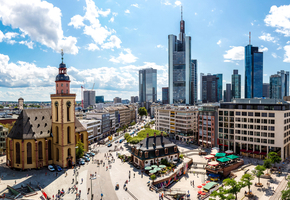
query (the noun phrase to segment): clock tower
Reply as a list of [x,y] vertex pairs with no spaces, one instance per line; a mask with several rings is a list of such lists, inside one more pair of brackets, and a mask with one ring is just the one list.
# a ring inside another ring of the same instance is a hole
[[75,102],[76,94],[70,94],[70,79],[67,74],[67,70],[66,66],[63,62],[63,50],[62,52],[62,61],[59,66],[59,73],[56,77],[55,84],[56,82],[56,94],[51,94],[52,123],[53,145],[53,163],[61,166],[62,167],[70,167],[76,162],[75,153],[76,140],[75,133]]

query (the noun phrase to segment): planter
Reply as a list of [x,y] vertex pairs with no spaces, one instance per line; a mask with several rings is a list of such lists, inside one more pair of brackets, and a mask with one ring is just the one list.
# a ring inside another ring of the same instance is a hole
[[263,184],[261,183],[255,183],[255,186],[258,187],[263,187]]
[[271,179],[272,178],[270,174],[264,174],[266,175],[261,175],[261,178],[267,179]]

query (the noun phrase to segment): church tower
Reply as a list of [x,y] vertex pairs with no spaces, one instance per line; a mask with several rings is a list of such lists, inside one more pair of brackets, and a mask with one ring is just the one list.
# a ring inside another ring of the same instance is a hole
[[53,145],[53,163],[61,166],[62,167],[70,167],[76,162],[75,153],[76,140],[75,137],[75,102],[76,94],[70,94],[70,79],[67,74],[67,70],[66,66],[63,62],[63,50],[62,52],[62,61],[59,66],[59,73],[56,77],[55,84],[56,82],[56,94],[51,94],[52,123]]

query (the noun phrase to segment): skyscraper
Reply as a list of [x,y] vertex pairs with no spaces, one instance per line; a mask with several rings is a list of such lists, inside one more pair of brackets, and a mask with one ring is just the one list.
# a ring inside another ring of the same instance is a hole
[[277,73],[280,77],[281,75],[281,92],[282,98],[285,96],[289,96],[289,71],[286,71],[286,72],[283,70],[279,71]]
[[191,37],[185,35],[185,24],[181,14],[180,28],[179,39],[174,35],[172,34],[168,36],[168,55],[169,59],[168,66],[169,103],[171,104],[175,103],[180,104],[189,104],[193,102],[191,100],[192,96],[192,90],[191,86],[192,76],[192,63],[195,63],[191,59]]
[[95,105],[95,91],[91,90],[85,90],[83,91],[84,103],[84,108],[86,108],[90,106]]
[[138,96],[131,96],[131,103],[137,103],[138,101]]
[[169,93],[168,88],[169,87],[162,87],[162,104],[169,104],[169,96],[168,91]]
[[232,98],[234,99],[241,98],[241,76],[242,75],[238,74],[238,70],[233,70],[232,79]]
[[270,84],[268,83],[263,83],[263,98],[270,98]]
[[95,103],[104,103],[104,96],[96,96],[95,99]]
[[280,99],[282,98],[281,91],[281,85],[282,81],[281,80],[281,76],[280,76],[276,74],[275,75],[271,75],[270,78],[270,98],[273,99]]
[[191,103],[189,104],[195,105],[193,104],[197,103],[197,97],[198,93],[197,88],[197,60],[191,60],[191,66],[192,64],[191,73],[191,96],[192,94],[191,99]]
[[213,75],[208,75],[206,76],[202,76],[202,103],[217,102],[217,82],[219,78],[217,76]]
[[231,88],[232,87],[231,84],[226,84],[226,89],[224,95],[224,102],[231,102],[232,97],[232,93]]
[[202,78],[204,75],[204,73],[200,73],[200,93],[199,98],[202,102]]
[[222,101],[223,86],[223,74],[214,74],[217,78],[218,76],[217,85],[217,101],[218,103],[221,99]]
[[250,44],[245,47],[245,98],[249,98],[262,97],[263,89],[263,52],[258,52],[258,47],[254,47]]
[[157,100],[157,70],[152,68],[149,68],[145,69],[139,70],[139,102],[156,102]]

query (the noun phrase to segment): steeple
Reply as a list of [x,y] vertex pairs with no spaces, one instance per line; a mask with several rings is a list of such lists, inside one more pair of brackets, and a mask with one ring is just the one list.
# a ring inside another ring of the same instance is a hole
[[70,92],[70,79],[68,75],[67,74],[67,70],[66,65],[67,64],[63,63],[63,58],[64,54],[62,49],[61,51],[61,59],[62,61],[59,65],[59,73],[56,77],[56,81],[55,79],[56,85],[56,94],[69,94]]
[[181,14],[180,29],[179,40],[182,41],[184,41],[185,35],[185,21],[183,19],[183,9],[181,5]]

